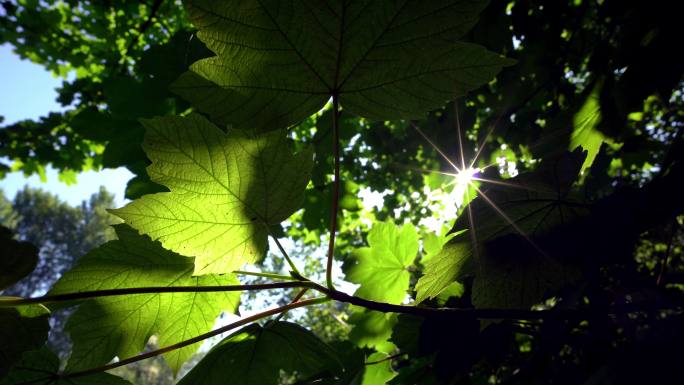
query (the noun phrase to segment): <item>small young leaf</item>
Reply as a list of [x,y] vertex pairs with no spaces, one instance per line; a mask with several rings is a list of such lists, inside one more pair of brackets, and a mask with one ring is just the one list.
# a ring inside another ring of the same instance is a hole
[[284,322],[275,322],[262,327],[257,324],[250,325],[226,338],[216,346],[180,381],[178,385],[222,385],[227,383],[257,385],[272,385],[278,383],[280,371],[291,373],[296,372],[300,377],[307,378],[324,373],[334,373],[342,370],[339,360],[333,350],[309,331],[295,324]]
[[416,284],[416,289],[417,295],[416,302],[420,303],[426,299],[435,297],[439,294],[465,271],[470,271],[468,263],[471,263],[471,249],[470,240],[466,234],[453,238],[439,253],[429,260],[425,267],[424,275],[420,278]]
[[579,147],[581,147],[589,152],[581,168],[583,172],[591,166],[606,138],[602,132],[598,129],[602,119],[600,96],[602,82],[599,82],[587,97],[586,100],[578,112],[573,116],[573,131],[570,139],[569,150],[574,150]]
[[391,352],[395,347],[393,343],[389,341],[392,334],[392,329],[397,321],[397,315],[395,314],[366,310],[360,310],[353,313],[350,317],[348,322],[353,326],[348,338],[358,346],[372,348],[384,352]]
[[30,305],[14,307],[3,307],[1,305],[3,298],[14,299],[13,297],[0,297],[0,377],[4,376],[13,365],[20,360],[24,352],[40,348],[46,341],[50,327],[48,322],[50,310],[41,305]]
[[[151,335],[158,334],[160,346],[166,346],[190,338],[210,330],[221,311],[236,311],[239,299],[239,292],[139,294],[124,296],[101,297],[85,301],[67,322],[66,329],[70,334],[73,342],[73,349],[68,365],[68,370],[81,370],[105,364],[115,356],[126,358],[141,352]],[[65,274],[52,289],[51,294],[122,288],[172,286],[235,285],[239,283],[233,275],[192,277],[193,263],[191,259],[163,249],[160,245],[125,225],[116,225],[116,229],[119,240],[111,241],[83,256],[74,268]],[[167,353],[164,358],[175,371],[200,347],[193,345]]]
[[391,368],[391,360],[386,360],[388,355],[380,352],[376,352],[367,357],[367,363],[361,385],[372,385],[385,384],[398,374]]
[[350,267],[346,274],[346,278],[350,281],[361,285],[356,292],[355,295],[372,300],[399,304],[404,300],[409,284],[410,274],[407,268],[412,265],[418,251],[418,237],[415,228],[409,224],[404,224],[400,229],[392,222],[376,223],[367,236],[370,247],[358,249],[355,253],[357,264]]
[[112,212],[140,231],[161,242],[164,247],[182,254],[196,257],[194,275],[227,273],[260,259],[267,248],[268,226],[277,224],[286,219],[300,207],[312,168],[312,153],[310,149],[293,155],[285,134],[279,130],[258,136],[232,129],[227,135],[209,121],[197,114],[186,117],[165,117],[142,121],[147,129],[143,147],[153,164],[146,169],[152,180],[169,188],[171,192],[148,195]]
[[243,127],[267,130],[288,126],[309,116],[322,108],[332,95],[337,95],[343,108],[348,112],[374,120],[409,119],[418,118],[492,79],[503,67],[513,62],[477,45],[458,41],[474,24],[487,1],[461,1],[457,0],[389,2],[385,1],[309,2],[292,2],[285,5],[273,0],[249,4],[195,0],[186,3],[190,19],[199,30],[198,36],[217,56],[196,62],[173,84],[172,89],[217,121]]
[[423,255],[421,259],[421,263],[427,263],[433,257],[438,254],[446,243],[457,234],[449,233],[447,225],[442,227],[440,234],[433,233],[431,232],[426,234],[423,239]]
[[46,385],[131,385],[129,382],[119,377],[103,372],[85,376],[68,377],[59,372],[60,366],[60,361],[56,355],[46,348],[25,353],[20,363],[14,368],[10,372],[4,379],[0,380],[0,385],[16,385],[23,384]]

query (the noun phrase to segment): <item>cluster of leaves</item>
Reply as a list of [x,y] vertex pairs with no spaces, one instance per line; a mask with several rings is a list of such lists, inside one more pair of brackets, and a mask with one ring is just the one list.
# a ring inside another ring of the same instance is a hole
[[[101,372],[160,354],[176,373],[204,339],[244,326],[221,340],[180,382],[184,384],[243,383],[391,384],[624,382],[643,378],[638,369],[664,383],[677,368],[670,352],[683,341],[682,288],[672,281],[681,268],[680,229],[684,207],[677,185],[683,176],[681,63],[655,64],[668,53],[665,39],[676,32],[676,14],[640,4],[586,2],[486,1],[314,2],[187,0],[187,15],[201,41],[189,71],[180,74],[189,48],[184,37],[141,53],[141,60],[128,63],[136,75],[101,91],[108,110],[81,109],[71,122],[108,143],[102,159],[137,170],[140,178],[128,188],[133,202],[112,212],[126,222],[116,227],[118,238],[90,251],[40,299],[1,298],[2,330],[17,330],[2,336],[1,384],[68,382],[125,384],[124,380]],[[294,308],[348,304],[348,341],[338,334],[325,343],[311,331],[280,319]],[[240,290],[296,289],[293,300],[213,330],[215,318],[223,312],[237,313]],[[65,305],[79,307],[66,325],[75,346],[64,370],[42,344],[47,334],[48,313]],[[425,194],[467,191],[451,230],[433,234],[418,225],[433,213]],[[329,239],[325,285],[317,283],[279,243],[284,235],[314,247]],[[466,169],[465,158],[481,168],[482,182],[450,189],[450,177],[423,176],[413,169]],[[1,282],[12,283],[32,267],[24,245],[3,237],[17,257],[7,261]],[[290,274],[239,271],[246,264],[264,266],[270,236]],[[333,259],[342,260],[346,280],[359,285],[352,296],[334,288]],[[364,191],[390,191],[382,207],[371,211],[358,196]],[[478,148],[437,148],[447,143],[460,143],[464,133]],[[670,242],[642,235],[666,227]],[[142,353],[150,336],[157,335],[160,349]],[[240,283],[236,276],[255,276],[269,283]],[[660,254],[647,251],[651,243],[669,244]],[[167,85],[186,102],[166,92],[148,96]],[[256,321],[278,314],[277,318],[260,325]],[[141,152],[130,150],[131,143],[141,143]],[[507,59],[483,46],[519,60]],[[643,245],[634,260],[635,244]],[[490,135],[500,125],[507,130]]]
[[126,1],[103,2],[99,1],[22,1],[1,1],[0,43],[11,43],[20,57],[41,65],[64,80],[58,91],[57,101],[67,109],[60,113],[51,113],[39,119],[9,122],[0,131],[0,155],[11,162],[3,160],[0,172],[21,171],[28,175],[36,173],[45,179],[45,168],[48,164],[60,171],[60,178],[68,183],[74,182],[78,172],[90,169],[125,166],[141,177],[131,183],[130,195],[135,196],[145,191],[145,157],[141,151],[129,151],[128,143],[142,140],[143,130],[136,118],[184,111],[187,105],[179,102],[167,89],[170,82],[187,68],[188,63],[207,54],[202,47],[190,43],[189,25],[183,9],[173,2],[155,1],[151,4]]

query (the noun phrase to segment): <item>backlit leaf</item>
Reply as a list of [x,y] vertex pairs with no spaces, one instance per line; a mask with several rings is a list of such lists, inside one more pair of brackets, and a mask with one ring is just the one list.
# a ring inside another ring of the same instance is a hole
[[[121,296],[101,297],[85,301],[69,319],[65,329],[70,333],[74,346],[68,365],[69,370],[80,370],[95,367],[106,363],[114,357],[127,358],[142,351],[150,336],[157,334],[159,346],[165,346],[194,337],[211,329],[217,316],[223,311],[235,312],[239,299],[239,292],[228,292],[140,294]],[[240,283],[231,275],[211,275],[192,277],[194,260],[163,249],[160,245],[125,225],[116,225],[116,229],[119,239],[109,242],[80,258],[76,266],[59,280],[51,292],[53,294],[135,287],[233,285]],[[199,348],[197,344],[167,353],[164,358],[175,371]]]
[[[463,265],[469,263],[471,255],[471,251],[470,238],[465,233],[459,237],[453,239],[437,254],[429,260],[425,267],[424,274],[418,281],[416,285],[417,296],[416,301],[419,303],[429,298],[433,298],[437,296],[448,286],[457,279],[462,271],[469,271],[469,269],[464,269]],[[460,239],[457,243],[456,239]]]
[[196,366],[180,381],[178,385],[222,385],[228,383],[250,385],[277,385],[281,370],[287,373],[297,372],[298,376],[305,378],[324,373],[333,373],[341,370],[340,363],[334,351],[309,331],[295,324],[284,322],[275,322],[262,327],[257,324],[250,325],[226,338],[211,350],[203,360]]
[[578,112],[573,116],[573,131],[570,138],[569,150],[574,150],[579,147],[589,151],[581,169],[583,171],[590,167],[600,150],[601,146],[606,139],[604,135],[598,128],[602,121],[602,117],[600,99],[601,83],[598,83],[588,96]]
[[[431,259],[426,265],[424,274],[416,284],[417,302],[435,297],[454,281],[469,275],[475,275],[473,287],[473,303],[478,307],[493,307],[526,308],[540,300],[546,291],[561,287],[576,275],[573,269],[546,255],[542,249],[534,242],[534,238],[572,218],[585,214],[588,209],[571,194],[571,188],[585,160],[586,153],[578,150],[566,153],[556,158],[549,158],[534,172],[503,181],[508,184],[490,184],[482,190],[487,199],[480,196],[470,203],[475,229],[457,235],[446,244],[440,253]],[[457,220],[452,231],[462,231],[470,226],[467,215],[462,215]],[[477,241],[478,255],[474,255],[471,234],[474,230]],[[505,219],[498,210],[505,214]]]
[[477,45],[458,41],[474,24],[487,2],[451,0],[435,1],[299,1],[283,3],[278,1],[219,2],[208,0],[186,2],[190,19],[199,30],[198,36],[217,56],[196,62],[173,85],[174,90],[217,121],[237,126],[268,130],[293,124],[320,110],[332,95],[338,95],[341,105],[347,111],[373,120],[405,119],[420,118],[428,111],[435,109],[492,79],[502,67],[513,62]]
[[349,335],[349,339],[358,346],[372,348],[384,352],[391,352],[395,347],[393,343],[389,341],[392,334],[392,329],[398,320],[396,314],[367,310],[357,310],[350,316],[348,321],[353,327]]
[[168,187],[171,191],[144,196],[122,208],[111,211],[143,233],[161,242],[164,247],[182,254],[196,257],[194,274],[227,273],[260,259],[264,254],[267,246],[268,226],[275,225],[287,218],[300,207],[312,168],[312,154],[310,149],[297,154],[292,153],[287,139],[281,130],[258,135],[231,129],[227,135],[200,115],[193,114],[187,117],[165,117],[142,121],[147,129],[143,147],[153,164],[146,169],[153,182]]
[[439,253],[446,242],[450,240],[456,234],[448,233],[448,226],[443,226],[439,234],[430,232],[425,235],[422,240],[423,246],[423,255],[421,259],[421,263],[426,263],[433,257]]
[[387,360],[388,355],[380,352],[376,352],[367,357],[367,362],[361,385],[382,385],[396,376],[396,371],[395,373],[391,366],[391,360]]
[[368,234],[368,243],[370,247],[358,249],[355,253],[357,263],[350,268],[346,274],[347,280],[361,285],[356,292],[355,295],[372,300],[399,304],[404,300],[409,284],[410,274],[407,268],[412,265],[418,251],[418,237],[415,228],[409,224],[405,224],[400,228],[390,222],[376,223]]

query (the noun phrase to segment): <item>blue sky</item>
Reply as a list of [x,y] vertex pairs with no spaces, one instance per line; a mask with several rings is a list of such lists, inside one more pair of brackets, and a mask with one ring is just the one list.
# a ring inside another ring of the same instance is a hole
[[[55,88],[61,85],[61,79],[57,78],[40,66],[19,58],[13,51],[10,45],[0,45],[0,84],[2,88],[0,95],[0,115],[5,118],[3,126],[20,120],[36,118],[52,111],[61,111],[65,109],[55,101],[57,94]],[[54,169],[47,169],[47,183],[42,183],[37,175],[27,178],[21,173],[10,173],[4,179],[0,180],[0,187],[8,198],[13,198],[16,192],[27,184],[32,187],[38,187],[56,194],[62,199],[73,205],[78,205],[83,200],[87,199],[103,185],[111,192],[115,194],[117,206],[124,202],[124,192],[127,181],[133,176],[127,169],[106,169],[98,172],[90,171],[79,175],[77,184],[68,186],[58,180],[57,173]]]

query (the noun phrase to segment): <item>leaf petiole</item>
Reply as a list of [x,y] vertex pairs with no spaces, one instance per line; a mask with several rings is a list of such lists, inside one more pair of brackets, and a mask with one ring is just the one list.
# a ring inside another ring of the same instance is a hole
[[249,276],[253,276],[273,279],[277,280],[290,281],[302,281],[305,279],[301,279],[296,276],[292,275],[283,275],[274,273],[260,272],[254,272],[237,270],[232,272],[237,275]]
[[331,213],[331,220],[329,241],[327,258],[326,275],[326,281],[328,289],[334,290],[332,275],[336,231],[337,229],[337,215],[339,203],[340,177],[340,160],[339,137],[339,103],[338,94],[332,95],[333,109],[332,114],[333,120],[332,124],[333,134],[334,164],[334,178],[333,193]]

